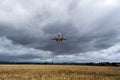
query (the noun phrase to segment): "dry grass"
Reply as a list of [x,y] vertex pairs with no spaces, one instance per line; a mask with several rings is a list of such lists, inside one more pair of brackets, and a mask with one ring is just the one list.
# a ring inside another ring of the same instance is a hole
[[108,67],[92,66],[82,66],[66,65],[0,65],[0,80],[120,80],[120,67]]

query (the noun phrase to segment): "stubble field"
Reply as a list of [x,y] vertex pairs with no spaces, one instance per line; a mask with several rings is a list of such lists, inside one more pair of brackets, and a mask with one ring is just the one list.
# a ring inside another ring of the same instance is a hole
[[0,65],[0,80],[120,80],[120,67],[111,67],[95,66],[83,66],[67,65]]

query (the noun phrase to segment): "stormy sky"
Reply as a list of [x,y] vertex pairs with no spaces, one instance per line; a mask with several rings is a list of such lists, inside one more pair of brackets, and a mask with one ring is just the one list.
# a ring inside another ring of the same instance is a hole
[[[0,61],[27,61],[40,62],[45,61],[52,62],[101,62],[105,61],[112,62],[120,62],[120,1],[118,0],[0,0]],[[57,35],[58,32],[62,33],[62,37],[63,36],[68,39],[59,44],[55,41],[51,40],[53,38]]]

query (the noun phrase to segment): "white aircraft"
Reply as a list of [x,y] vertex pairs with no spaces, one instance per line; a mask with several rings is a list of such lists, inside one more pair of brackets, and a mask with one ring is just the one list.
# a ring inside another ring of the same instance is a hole
[[61,33],[58,33],[56,37],[53,39],[51,40],[55,40],[59,43],[63,41],[63,40],[67,40],[61,36]]

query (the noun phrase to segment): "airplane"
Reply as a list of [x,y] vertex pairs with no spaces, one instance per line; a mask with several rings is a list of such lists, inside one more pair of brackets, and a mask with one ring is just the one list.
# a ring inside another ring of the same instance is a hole
[[55,40],[59,43],[63,41],[63,40],[67,40],[66,39],[62,37],[61,33],[58,33],[56,37],[53,39],[51,40]]

